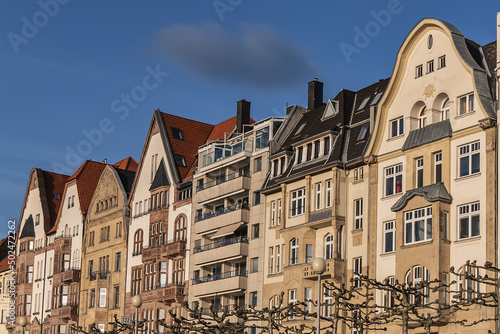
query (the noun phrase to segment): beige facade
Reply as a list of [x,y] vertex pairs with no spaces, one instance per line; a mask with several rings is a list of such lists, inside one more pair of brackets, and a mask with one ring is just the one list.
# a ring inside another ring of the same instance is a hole
[[[243,128],[243,132],[233,129],[222,139],[208,143],[199,149],[198,171],[193,180],[196,190],[193,196],[193,211],[194,221],[191,231],[191,250],[189,300],[190,306],[207,308],[212,305],[219,310],[223,307],[236,305],[242,307],[253,305],[259,309],[265,306],[263,299],[263,282],[266,265],[264,260],[265,200],[259,191],[268,170],[269,150],[267,143],[273,137],[283,120],[282,118],[270,118]],[[250,103],[245,100],[238,102],[238,108],[246,108],[249,114]]]
[[82,265],[80,286],[79,325],[86,330],[94,322],[100,330],[112,330],[108,323],[114,321],[115,314],[120,320],[124,314],[125,304],[126,259],[129,212],[127,205],[129,189],[135,173],[126,171],[117,170],[108,164],[102,173],[93,196],[85,222],[82,252]]

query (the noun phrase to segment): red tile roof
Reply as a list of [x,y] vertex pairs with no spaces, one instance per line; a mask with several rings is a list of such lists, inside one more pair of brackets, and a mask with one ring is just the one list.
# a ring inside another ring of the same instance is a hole
[[6,258],[1,261],[0,264],[0,272],[2,272],[10,269],[9,260],[7,256]]
[[80,167],[67,181],[76,180],[77,190],[80,203],[80,209],[82,213],[86,212],[90,204],[93,195],[102,172],[106,166],[106,164],[89,160],[87,160]]
[[[196,155],[199,147],[205,143],[213,128],[213,126],[208,124],[169,114],[161,113],[166,129],[170,145],[174,154],[176,154],[184,156],[186,163],[186,167],[177,166],[178,175],[182,181],[193,174],[190,171],[196,160],[195,154]],[[173,138],[171,127],[179,129],[182,131],[183,140],[178,140]]]
[[[64,175],[51,172],[43,171],[43,174],[45,182],[47,201],[49,211],[50,227],[52,227],[55,225],[59,210],[62,203],[63,196],[65,184],[69,177],[68,175]],[[60,194],[60,200],[55,200],[55,196],[56,192]]]
[[112,165],[115,167],[119,169],[126,170],[134,172],[136,172],[138,167],[138,163],[131,157],[128,157]]

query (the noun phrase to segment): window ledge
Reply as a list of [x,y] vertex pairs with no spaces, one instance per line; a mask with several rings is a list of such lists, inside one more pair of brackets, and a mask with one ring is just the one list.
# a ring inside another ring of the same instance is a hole
[[481,238],[480,234],[479,236],[475,236],[466,238],[459,239],[454,241],[454,243],[464,243],[468,242],[479,241]]
[[432,239],[430,240],[428,240],[416,242],[408,244],[401,246],[401,248],[409,248],[417,246],[432,244]]
[[387,196],[382,197],[381,200],[387,200],[402,196],[403,194],[403,192],[399,192],[401,193],[398,193]]
[[460,181],[472,178],[477,177],[481,175],[481,172],[477,172],[479,173],[476,173],[468,175],[454,179],[454,181]]
[[454,117],[454,119],[459,119],[475,114],[475,111],[470,111],[472,112],[465,113]]
[[360,179],[352,182],[354,183],[352,184],[357,184],[365,182],[364,181],[364,179]]
[[385,257],[393,256],[397,254],[396,253],[395,251],[390,251],[392,252],[381,253],[380,256]]
[[360,229],[355,229],[350,232],[353,234],[362,234],[363,230],[362,228]]
[[387,141],[387,142],[399,139],[404,137],[405,136],[404,132],[403,134],[401,134],[397,136],[388,138]]
[[283,272],[279,272],[279,273],[268,274],[267,277],[270,278],[275,277],[281,275],[283,275]]

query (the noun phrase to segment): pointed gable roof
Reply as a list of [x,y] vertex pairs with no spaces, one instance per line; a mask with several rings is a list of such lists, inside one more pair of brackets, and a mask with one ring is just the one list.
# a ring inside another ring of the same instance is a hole
[[[62,203],[62,197],[64,192],[64,188],[69,176],[55,173],[51,172],[43,171],[43,175],[45,183],[45,194],[47,199],[47,203],[49,212],[49,221],[50,225],[46,226],[46,231],[50,230],[54,226],[56,222],[57,216]],[[56,194],[59,194],[57,200]]]
[[163,158],[160,162],[160,163],[153,181],[149,190],[153,190],[158,188],[162,186],[169,186],[170,184],[167,176],[165,164]]
[[126,170],[134,172],[136,172],[138,167],[138,163],[131,157],[128,157],[124,159],[112,165],[112,166],[117,168],[119,169]]
[[82,214],[85,214],[89,206],[92,197],[96,188],[99,179],[102,172],[106,166],[106,164],[89,160],[86,160],[80,167],[69,179],[68,181],[76,180],[78,196],[80,204],[80,209]]
[[20,239],[27,237],[35,237],[34,224],[32,215],[30,214],[28,218],[26,220],[24,224],[23,229],[21,234]]

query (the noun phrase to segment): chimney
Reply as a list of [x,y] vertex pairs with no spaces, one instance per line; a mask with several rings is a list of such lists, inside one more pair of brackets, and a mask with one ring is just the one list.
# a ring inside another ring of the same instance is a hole
[[313,81],[309,82],[308,87],[308,110],[312,110],[322,105],[323,103],[323,83],[319,81],[318,81],[316,77]]
[[250,102],[243,99],[237,102],[237,132],[242,134],[243,130],[243,126],[246,125],[250,124],[250,107],[251,103]]

